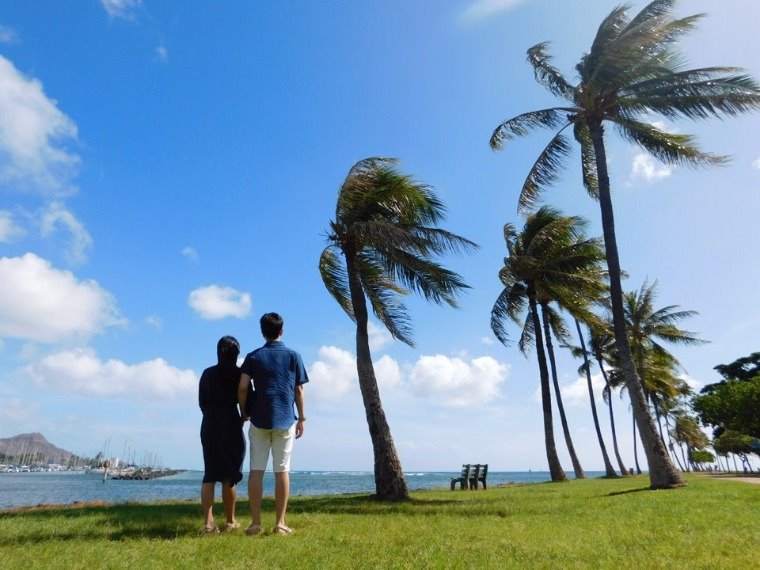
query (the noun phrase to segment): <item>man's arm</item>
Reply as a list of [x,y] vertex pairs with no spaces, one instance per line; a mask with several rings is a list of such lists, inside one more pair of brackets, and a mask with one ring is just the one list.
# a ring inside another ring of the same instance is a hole
[[295,402],[298,414],[298,421],[297,419],[295,434],[296,438],[300,438],[304,432],[304,423],[306,419],[304,407],[304,399],[303,386],[298,384],[295,388]]
[[249,420],[246,409],[248,390],[252,377],[245,373],[242,373],[240,379],[238,387],[238,401],[240,409],[240,414],[243,421]]

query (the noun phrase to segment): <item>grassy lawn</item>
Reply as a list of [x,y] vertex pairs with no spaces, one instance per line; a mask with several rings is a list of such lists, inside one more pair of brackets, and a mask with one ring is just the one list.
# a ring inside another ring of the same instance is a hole
[[[564,484],[540,484],[476,491],[428,491],[412,493],[412,500],[403,504],[383,504],[361,495],[291,498],[288,521],[296,530],[296,535],[247,537],[241,531],[203,537],[199,503],[181,502],[50,509],[0,514],[0,566],[4,568],[42,567],[75,568],[251,568],[472,568],[566,568],[570,567],[617,568],[753,568],[760,559],[760,486],[690,475],[687,488],[665,491],[648,491],[646,476],[625,479],[575,481]],[[273,501],[265,501],[264,525],[273,524]],[[246,502],[238,503],[238,514],[243,527],[248,524]]]

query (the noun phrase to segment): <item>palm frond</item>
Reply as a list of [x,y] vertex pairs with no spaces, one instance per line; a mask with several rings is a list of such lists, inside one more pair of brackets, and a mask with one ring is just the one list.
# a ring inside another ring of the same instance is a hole
[[348,279],[345,267],[333,249],[333,246],[329,246],[323,250],[320,257],[319,264],[320,273],[324,284],[328,291],[352,320],[355,320],[348,287]]
[[724,164],[729,158],[702,151],[697,147],[695,138],[691,135],[670,133],[660,130],[653,125],[628,119],[618,118],[614,122],[619,133],[623,138],[638,145],[662,162],[667,164],[686,165],[695,167],[700,166]]
[[413,347],[411,320],[405,306],[401,300],[401,296],[408,293],[383,271],[382,266],[375,260],[371,254],[363,253],[357,256],[356,261],[363,290],[369,300],[375,315],[378,319],[388,330],[394,338],[408,345]]
[[441,304],[457,307],[456,297],[465,289],[470,288],[458,274],[432,261],[400,249],[382,250],[380,262],[386,273],[405,287],[422,295],[426,300]]
[[526,315],[518,344],[518,347],[522,354],[527,355],[529,354],[530,350],[535,344],[535,331],[532,316],[530,310],[525,314]]
[[513,319],[513,315],[509,307],[510,303],[511,288],[505,288],[498,296],[491,311],[490,324],[492,331],[497,338],[503,345],[508,347],[511,342],[507,330],[506,323],[507,319]]
[[527,58],[534,70],[535,77],[537,81],[555,95],[571,100],[573,99],[574,89],[557,69],[550,64],[551,58],[547,50],[549,43],[545,42],[534,45],[527,50]]
[[584,122],[578,122],[574,124],[574,136],[581,148],[581,156],[582,178],[584,187],[589,195],[595,200],[599,200],[599,193],[597,173],[596,157],[590,132],[587,126]]
[[[734,116],[760,108],[760,89],[755,81],[748,75],[733,75],[724,77],[716,77],[700,81],[676,82],[663,81],[642,91],[631,90],[631,101],[637,106],[671,119],[680,116],[695,120],[711,117]],[[624,92],[621,103],[624,107],[627,103]]]
[[528,112],[509,119],[501,123],[494,131],[490,140],[490,147],[494,150],[500,150],[504,143],[516,137],[526,136],[532,130],[540,127],[547,128],[557,128],[566,121],[563,111],[572,113],[576,110],[572,108],[555,107],[551,108]]
[[559,171],[564,165],[566,159],[572,148],[560,130],[541,153],[531,169],[523,185],[518,201],[518,211],[528,211],[536,202],[542,190],[551,185],[556,181],[559,175]]

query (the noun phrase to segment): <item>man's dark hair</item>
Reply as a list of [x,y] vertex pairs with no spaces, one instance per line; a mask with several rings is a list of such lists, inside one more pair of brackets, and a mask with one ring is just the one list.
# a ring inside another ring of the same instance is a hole
[[262,316],[260,320],[261,331],[264,337],[268,340],[275,340],[279,337],[283,327],[283,318],[278,314],[273,312],[271,313],[267,313]]
[[231,367],[236,365],[237,359],[240,352],[239,342],[233,336],[224,336],[218,341],[217,350],[218,363],[224,367]]

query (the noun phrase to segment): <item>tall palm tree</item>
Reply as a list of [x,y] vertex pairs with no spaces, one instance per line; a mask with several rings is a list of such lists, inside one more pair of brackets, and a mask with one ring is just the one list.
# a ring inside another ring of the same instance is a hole
[[575,323],[580,343],[579,350],[573,350],[574,355],[579,353],[583,359],[583,363],[581,367],[586,378],[590,401],[592,416],[599,445],[605,467],[605,473],[606,477],[615,477],[617,476],[608,454],[601,431],[596,405],[591,376],[591,365],[581,325],[579,320],[575,318]]
[[681,37],[694,29],[701,15],[675,19],[671,13],[677,0],[655,0],[630,19],[627,4],[617,7],[602,21],[591,47],[575,68],[581,81],[574,86],[552,65],[546,42],[530,47],[527,53],[537,81],[569,104],[521,114],[500,124],[490,139],[492,149],[501,149],[504,143],[537,127],[560,128],[533,165],[522,188],[518,207],[525,209],[533,205],[544,188],[555,182],[572,146],[562,132],[572,126],[574,138],[581,148],[581,162],[584,185],[593,198],[599,199],[610,283],[615,338],[621,367],[631,399],[634,416],[639,428],[649,464],[651,488],[667,488],[684,485],[684,480],[671,461],[656,431],[632,357],[625,329],[620,268],[604,138],[605,124],[612,123],[623,138],[640,146],[665,163],[690,166],[723,164],[727,158],[700,151],[693,136],[666,132],[647,121],[650,113],[669,118],[703,119],[712,116],[737,115],[760,107],[760,90],[753,80],[735,67],[714,67],[684,70],[675,44]]
[[358,378],[374,453],[374,469],[377,498],[384,500],[402,500],[408,498],[408,489],[381,402],[369,346],[367,298],[376,317],[396,339],[413,347],[411,321],[400,297],[414,291],[427,300],[456,307],[456,297],[467,286],[459,275],[445,268],[434,260],[439,255],[474,251],[478,245],[462,237],[436,227],[444,218],[445,208],[432,189],[397,170],[395,159],[374,157],[359,161],[350,170],[339,191],[335,217],[330,223],[327,246],[320,256],[319,269],[326,288],[356,325],[356,349]]
[[623,461],[619,450],[612,401],[612,387],[605,365],[605,360],[612,360],[610,355],[614,342],[614,337],[611,330],[611,326],[607,326],[603,323],[600,325],[589,327],[589,345],[590,351],[598,365],[606,386],[603,390],[603,399],[607,403],[609,413],[614,452],[622,475],[625,476],[629,473]]
[[[504,288],[497,299],[491,313],[491,328],[501,343],[510,344],[505,321],[512,320],[523,328],[518,346],[525,355],[534,344],[539,365],[546,450],[552,481],[565,481],[566,476],[559,462],[554,439],[551,394],[544,344],[553,332],[565,336],[564,327],[555,311],[548,306],[549,301],[556,301],[572,312],[580,313],[587,302],[583,294],[593,279],[586,273],[600,262],[598,241],[583,237],[585,222],[577,217],[565,217],[552,208],[545,207],[528,217],[521,233],[511,224],[505,224],[504,233],[508,254],[499,273]],[[568,429],[564,429],[571,457],[575,455]],[[573,463],[577,463],[576,474],[582,476],[582,469],[575,456]],[[542,305],[543,331],[538,309]],[[553,375],[556,379],[556,366],[552,360]],[[558,382],[554,389],[559,397]]]
[[698,338],[694,332],[681,329],[675,324],[680,320],[697,315],[697,311],[687,310],[683,311],[675,304],[655,310],[654,303],[657,293],[657,280],[652,283],[645,281],[639,291],[632,291],[624,294],[624,317],[633,360],[643,382],[645,397],[652,403],[662,439],[660,400],[683,395],[683,389],[689,390],[676,372],[681,367],[675,356],[665,348],[665,344],[694,345],[703,344],[707,341]]

